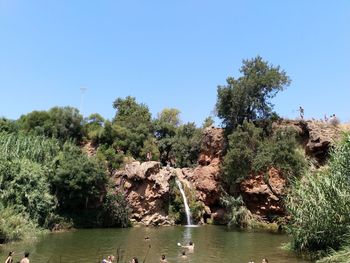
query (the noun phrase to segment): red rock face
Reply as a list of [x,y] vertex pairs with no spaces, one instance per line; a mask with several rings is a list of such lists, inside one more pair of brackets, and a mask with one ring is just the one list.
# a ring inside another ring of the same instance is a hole
[[281,198],[283,197],[286,184],[286,181],[280,174],[277,169],[271,168],[267,175],[261,174],[249,177],[241,182],[239,186],[241,194],[245,203],[247,207],[252,213],[260,216],[267,219],[276,215],[281,216],[285,215],[285,212]]
[[[194,168],[185,168],[181,169],[167,168],[161,168],[159,162],[133,162],[127,165],[124,170],[118,171],[114,174],[117,189],[124,191],[129,205],[132,210],[132,219],[146,225],[166,225],[173,224],[166,213],[168,205],[169,191],[169,183],[172,178],[176,176],[187,188],[195,190],[197,200],[203,202],[204,206],[203,214],[210,218],[211,211],[217,211],[221,193],[220,182],[219,169],[221,154],[223,147],[223,129],[211,128],[204,129],[202,150],[199,160],[200,165]],[[217,218],[224,213],[220,210],[216,214]]]
[[166,205],[169,193],[169,181],[174,176],[172,172],[164,168],[161,170],[159,162],[146,162],[142,163],[138,162],[133,162],[125,166],[125,170],[117,171],[114,175],[117,189],[124,192],[129,205],[132,211],[131,219],[146,225],[169,225],[173,224],[166,213]]

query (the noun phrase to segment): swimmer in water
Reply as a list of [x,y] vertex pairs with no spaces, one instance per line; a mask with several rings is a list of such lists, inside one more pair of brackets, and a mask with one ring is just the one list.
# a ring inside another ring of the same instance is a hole
[[194,244],[191,240],[188,245],[182,246],[180,246],[189,250],[189,252],[193,252],[194,250]]
[[181,258],[183,259],[187,259],[187,256],[185,251],[182,251]]
[[262,261],[262,263],[268,263],[268,260],[265,258],[263,258]]
[[161,256],[160,262],[163,263],[164,263],[168,262],[164,254]]

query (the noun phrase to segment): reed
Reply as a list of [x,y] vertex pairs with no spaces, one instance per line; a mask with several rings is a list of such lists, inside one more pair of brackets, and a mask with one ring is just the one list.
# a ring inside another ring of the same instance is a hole
[[59,142],[55,139],[49,139],[44,137],[38,136],[34,136],[18,134],[11,134],[4,132],[0,132],[0,155],[8,159],[18,159],[25,158],[35,162],[44,163],[51,162],[57,155],[60,150],[60,146]]

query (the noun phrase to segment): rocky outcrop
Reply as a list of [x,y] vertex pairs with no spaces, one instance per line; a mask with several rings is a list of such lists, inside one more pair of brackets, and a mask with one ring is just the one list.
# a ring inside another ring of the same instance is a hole
[[84,153],[85,152],[89,157],[95,156],[96,154],[96,146],[93,145],[91,141],[88,141],[82,145],[82,149]]
[[267,175],[261,174],[253,176],[252,175],[241,182],[239,186],[240,191],[244,201],[247,207],[252,213],[261,217],[265,219],[272,219],[276,216],[283,216],[285,212],[283,205],[282,199],[285,193],[286,181],[277,169],[271,168]]
[[[181,181],[185,188],[195,193],[195,199],[203,205],[202,217],[201,222],[205,222],[209,218],[216,222],[224,222],[225,211],[220,205],[222,186],[220,174],[220,166],[225,143],[223,129],[211,127],[205,129],[203,133],[202,144],[197,166],[193,168],[181,168],[161,167],[160,162],[130,162],[123,170],[117,171],[114,175],[117,189],[124,192],[132,212],[132,220],[147,225],[170,225],[175,223],[168,216],[170,181],[176,177]],[[278,170],[271,169],[267,174],[252,175],[244,180],[238,185],[238,189],[247,207],[253,214],[258,216],[262,219],[270,220],[276,217],[285,215],[283,204],[283,198],[285,194],[286,181]],[[328,123],[313,121],[291,121],[286,120],[275,124],[274,128],[287,127],[293,127],[299,135],[300,141],[304,147],[306,155],[315,160],[316,166],[324,164],[330,149],[339,138],[341,133],[339,128]]]
[[341,126],[333,124],[329,122],[312,120],[285,120],[275,125],[278,127],[291,127],[295,129],[299,136],[301,142],[304,147],[306,155],[312,159],[317,167],[324,165],[329,155],[330,150],[332,146],[334,146],[335,142],[339,140],[341,136]]
[[204,166],[210,165],[212,164],[217,165],[220,160],[221,159],[223,150],[225,146],[225,142],[223,129],[219,128],[209,127],[205,129],[204,128],[202,139],[201,149],[199,157],[198,164]]
[[[277,216],[281,216],[285,215],[285,212],[283,204],[283,198],[285,194],[286,180],[278,170],[273,168],[266,174],[251,175],[239,184],[239,190],[248,209],[254,214],[266,219],[272,219]],[[340,139],[341,133],[340,127],[327,122],[320,121],[288,120],[284,120],[274,124],[274,128],[294,128],[298,135],[299,140],[305,151],[305,155],[309,157],[316,168],[324,165],[331,149],[338,140]]]
[[116,186],[118,191],[124,191],[127,200],[132,211],[131,218],[135,221],[147,225],[170,225],[174,223],[169,219],[165,208],[169,193],[169,181],[174,175],[169,169],[160,169],[160,163],[152,161],[153,162],[146,162],[142,163],[138,162],[133,162],[126,165],[124,170],[117,171],[114,175]]
[[201,221],[204,222],[206,218],[210,218],[213,212],[216,219],[219,220],[223,213],[220,209],[219,202],[221,192],[219,170],[220,161],[224,143],[223,136],[223,130],[215,128],[208,128],[204,130],[202,142],[202,148],[197,168],[181,168],[161,167],[160,162],[132,162],[126,165],[125,168],[114,173],[114,180],[118,191],[123,191],[132,211],[132,220],[139,223],[147,225],[170,225],[174,223],[167,214],[169,199],[170,183],[173,178],[177,177],[186,188],[195,192],[195,197],[198,202],[202,202],[204,208],[202,213],[203,217]]

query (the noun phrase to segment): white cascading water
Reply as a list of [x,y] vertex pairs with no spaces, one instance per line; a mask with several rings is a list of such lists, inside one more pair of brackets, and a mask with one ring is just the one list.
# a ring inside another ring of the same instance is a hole
[[181,183],[177,178],[176,181],[176,182],[178,186],[180,191],[183,198],[183,199],[185,210],[187,221],[187,225],[192,225],[191,219],[191,215],[190,208],[189,208],[186,196]]

